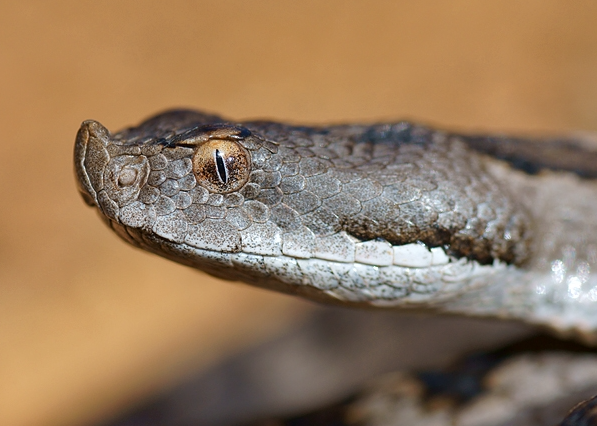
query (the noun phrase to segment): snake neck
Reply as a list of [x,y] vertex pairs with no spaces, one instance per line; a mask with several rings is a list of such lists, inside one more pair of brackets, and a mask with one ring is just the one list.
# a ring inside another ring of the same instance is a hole
[[534,176],[516,171],[503,164],[493,162],[488,167],[489,172],[508,189],[512,196],[526,211],[532,222],[532,240],[529,259],[519,268],[511,268],[496,276],[490,286],[481,291],[473,292],[452,303],[446,310],[461,312],[465,310],[488,315],[522,319],[544,325],[559,332],[576,334],[585,340],[596,341],[594,331],[597,327],[597,316],[594,311],[597,306],[597,214],[597,182],[592,179],[584,179],[573,173],[565,172],[543,172]]

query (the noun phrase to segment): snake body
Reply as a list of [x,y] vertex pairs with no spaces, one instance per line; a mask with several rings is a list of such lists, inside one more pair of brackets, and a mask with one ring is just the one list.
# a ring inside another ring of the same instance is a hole
[[529,138],[451,133],[408,122],[366,125],[302,126],[264,121],[237,122],[191,110],[171,110],[155,116],[137,126],[112,134],[96,120],[82,123],[75,144],[75,170],[81,195],[119,236],[133,245],[213,275],[336,304],[411,309],[430,312],[522,320],[593,340],[597,330],[597,140],[585,135],[565,138]]

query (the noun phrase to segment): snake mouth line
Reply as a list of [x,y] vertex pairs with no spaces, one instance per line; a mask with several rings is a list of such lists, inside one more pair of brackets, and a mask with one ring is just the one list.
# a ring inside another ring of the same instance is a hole
[[497,260],[491,265],[483,265],[476,261],[465,258],[456,259],[442,254],[445,261],[440,264],[425,266],[372,265],[356,261],[345,262],[316,258],[298,258],[282,254],[277,256],[242,252],[225,252],[195,247],[185,243],[175,243],[157,235],[145,233],[112,220],[108,220],[109,226],[122,238],[133,245],[192,267],[200,263],[202,271],[219,278],[262,285],[273,280],[291,288],[308,287],[315,288],[336,300],[369,305],[376,307],[401,306],[424,307],[450,300],[471,289],[483,287],[490,276],[511,270],[513,266]]

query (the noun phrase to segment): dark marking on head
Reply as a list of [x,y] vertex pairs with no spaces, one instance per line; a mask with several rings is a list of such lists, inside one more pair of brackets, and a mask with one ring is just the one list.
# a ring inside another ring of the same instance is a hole
[[204,142],[215,139],[222,140],[236,140],[236,141],[248,138],[251,134],[250,130],[244,127],[234,125],[226,123],[214,123],[210,124],[197,126],[172,138],[167,142],[169,147],[181,146],[188,147],[194,147]]
[[406,144],[410,144],[426,146],[432,142],[432,135],[434,131],[424,126],[414,124],[406,121],[404,121],[394,124],[378,124],[370,126],[362,136],[359,142],[370,142],[376,144],[390,144],[395,145]]
[[506,162],[513,168],[531,175],[537,174],[544,170],[571,172],[576,174],[580,177],[590,179],[597,179],[597,151],[587,149],[575,141],[563,138],[541,139],[527,139],[502,136],[469,136],[453,135],[463,141],[472,149]]

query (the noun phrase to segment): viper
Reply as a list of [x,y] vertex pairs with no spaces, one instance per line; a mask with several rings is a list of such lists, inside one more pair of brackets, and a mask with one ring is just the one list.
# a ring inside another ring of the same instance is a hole
[[78,188],[86,203],[96,208],[107,225],[129,244],[224,279],[238,281],[333,304],[523,321],[593,343],[597,334],[597,137],[580,133],[563,137],[529,137],[448,132],[409,122],[307,126],[265,121],[238,122],[191,110],[170,110],[114,134],[96,121],[84,121],[77,135],[74,156]]

